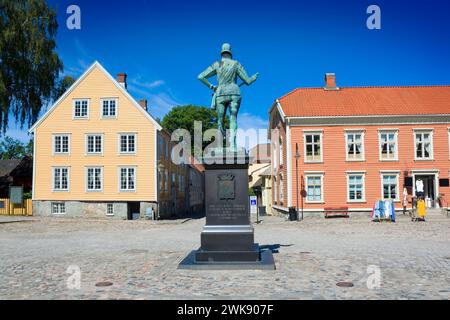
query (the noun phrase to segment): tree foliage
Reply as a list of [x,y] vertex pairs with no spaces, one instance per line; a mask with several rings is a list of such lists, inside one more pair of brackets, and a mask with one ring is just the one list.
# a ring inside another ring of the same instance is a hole
[[27,156],[32,156],[33,152],[33,140],[31,139],[28,143],[24,143],[12,137],[6,136],[0,143],[0,157],[2,160],[13,159],[21,159]]
[[58,81],[54,91],[53,100],[58,100],[72,85],[76,80],[76,79],[71,76],[67,75]]
[[0,127],[3,134],[7,128],[9,116],[11,113],[23,128],[25,124],[29,126],[37,120],[42,106],[49,102],[55,96],[55,85],[63,66],[62,62],[55,51],[56,45],[55,39],[58,26],[55,11],[48,6],[44,0],[0,0]]

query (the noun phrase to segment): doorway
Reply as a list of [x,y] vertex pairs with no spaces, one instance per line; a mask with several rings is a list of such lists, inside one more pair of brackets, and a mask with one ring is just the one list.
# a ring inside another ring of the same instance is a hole
[[423,194],[427,208],[434,208],[436,203],[436,176],[433,174],[421,174],[419,175],[415,175],[414,184],[414,194],[417,195],[417,187],[418,181],[422,181],[423,183]]
[[130,220],[136,220],[140,219],[140,202],[128,202],[128,212],[127,219]]

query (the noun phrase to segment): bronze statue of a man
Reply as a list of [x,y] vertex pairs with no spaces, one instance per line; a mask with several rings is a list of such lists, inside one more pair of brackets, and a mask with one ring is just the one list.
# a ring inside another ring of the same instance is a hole
[[[235,151],[236,149],[237,117],[241,101],[241,95],[240,88],[243,84],[250,85],[257,79],[258,73],[249,78],[243,66],[237,61],[232,59],[232,53],[230,43],[223,44],[221,53],[222,59],[220,62],[215,62],[199,75],[198,79],[214,92],[212,103],[212,109],[217,111],[218,115],[218,128],[225,137],[224,119],[226,115],[227,107],[230,111],[230,148]],[[218,87],[211,84],[207,79],[217,74]],[[238,76],[243,82],[241,85],[237,85]]]

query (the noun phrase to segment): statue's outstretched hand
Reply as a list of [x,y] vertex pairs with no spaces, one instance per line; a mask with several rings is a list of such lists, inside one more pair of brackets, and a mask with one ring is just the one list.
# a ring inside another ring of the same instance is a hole
[[256,81],[259,76],[259,73],[256,73],[256,74],[252,76],[252,82]]

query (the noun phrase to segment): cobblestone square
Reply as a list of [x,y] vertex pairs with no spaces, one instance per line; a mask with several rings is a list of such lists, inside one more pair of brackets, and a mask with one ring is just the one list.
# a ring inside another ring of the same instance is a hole
[[[397,223],[371,223],[369,216],[353,216],[349,219],[308,218],[302,222],[289,222],[277,217],[264,217],[262,223],[255,225],[256,242],[274,251],[277,271],[197,271],[177,269],[178,263],[192,250],[198,248],[204,219],[168,221],[114,221],[50,218],[15,219],[23,222],[13,222],[4,217],[0,222],[0,299],[419,299],[450,299],[450,219],[438,213],[429,216],[427,223],[415,223],[405,216],[399,216]],[[71,288],[73,271],[80,269],[80,288]],[[370,288],[371,280],[375,269],[380,271],[380,287]],[[337,282],[352,281],[353,287],[337,287]],[[101,287],[95,285],[101,282],[112,282],[111,286]]]

